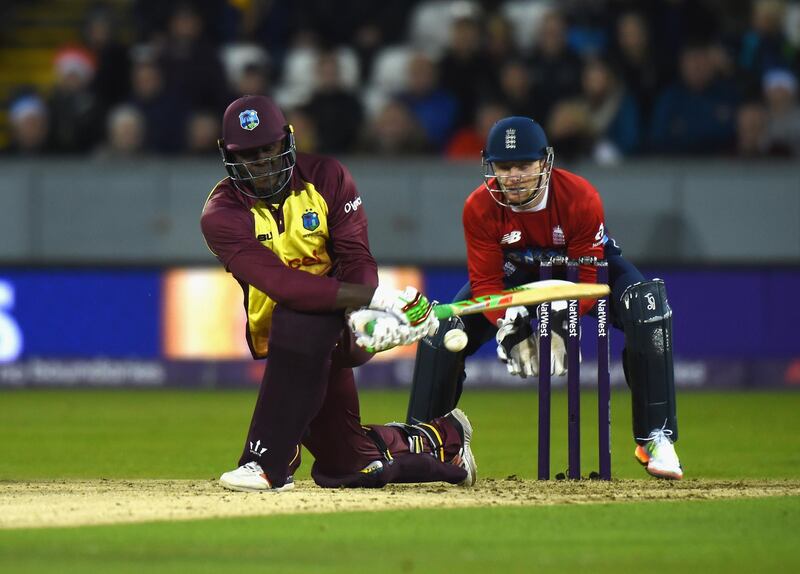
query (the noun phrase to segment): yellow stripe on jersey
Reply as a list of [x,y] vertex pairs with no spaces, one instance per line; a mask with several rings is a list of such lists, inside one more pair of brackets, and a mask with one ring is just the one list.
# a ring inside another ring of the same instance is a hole
[[[292,191],[286,199],[282,208],[284,227],[284,233],[279,233],[277,223],[266,203],[259,201],[251,208],[254,219],[254,234],[263,246],[271,250],[289,267],[317,275],[326,275],[332,267],[331,258],[326,245],[330,235],[328,227],[328,206],[323,197],[310,182],[304,182],[304,189]],[[276,303],[264,293],[250,285],[248,292],[248,327],[252,345],[259,356],[266,356],[272,315]]]

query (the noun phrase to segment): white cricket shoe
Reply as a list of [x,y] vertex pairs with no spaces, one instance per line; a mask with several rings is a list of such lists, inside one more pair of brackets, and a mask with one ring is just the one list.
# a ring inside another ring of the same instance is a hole
[[280,487],[273,488],[267,478],[263,470],[257,462],[252,461],[245,464],[234,470],[224,473],[219,480],[221,486],[230,490],[246,492],[254,492],[267,491],[280,492],[289,490],[294,488],[293,476],[287,477],[286,483]]
[[462,440],[462,447],[459,453],[454,458],[452,463],[463,468],[467,471],[467,477],[457,485],[460,486],[469,487],[474,485],[477,479],[477,464],[470,446],[473,430],[471,423],[464,412],[460,409],[456,408],[445,416],[454,424],[460,435]]
[[683,479],[683,471],[671,439],[672,431],[663,427],[652,431],[646,439],[638,439],[648,441],[643,445],[637,445],[634,454],[638,461],[645,466],[648,473],[653,476],[659,478],[678,480]]

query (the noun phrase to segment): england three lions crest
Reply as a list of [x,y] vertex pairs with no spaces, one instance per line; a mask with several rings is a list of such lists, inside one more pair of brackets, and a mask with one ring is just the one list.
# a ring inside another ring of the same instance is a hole
[[557,225],[553,228],[552,239],[554,245],[565,245],[566,242],[564,233],[560,225]]
[[239,115],[240,124],[242,128],[251,131],[257,127],[260,123],[257,112],[258,111],[250,109],[242,112]]

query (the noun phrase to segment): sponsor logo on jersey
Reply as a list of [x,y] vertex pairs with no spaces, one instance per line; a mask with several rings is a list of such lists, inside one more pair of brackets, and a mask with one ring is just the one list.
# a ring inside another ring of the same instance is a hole
[[604,224],[605,223],[601,222],[598,231],[594,237],[594,242],[591,247],[597,247],[602,245],[606,243],[607,239],[605,233]]
[[362,204],[362,200],[360,196],[357,196],[354,200],[346,202],[344,208],[345,213],[356,212]]
[[317,255],[316,249],[312,251],[312,256],[307,256],[290,259],[286,261],[286,265],[292,269],[299,269],[300,267],[304,267],[317,265],[323,263],[322,259]]
[[511,244],[520,241],[522,236],[521,231],[515,230],[506,234],[501,238],[500,243],[503,244]]
[[513,128],[508,128],[505,133],[505,149],[516,149],[516,130]]
[[565,245],[565,237],[564,233],[562,229],[558,224],[553,229],[552,236],[552,240],[554,245]]
[[266,234],[260,234],[257,236],[257,240],[261,242],[266,241],[271,241],[272,239],[272,232],[270,232]]
[[316,211],[307,211],[302,215],[302,219],[303,227],[309,231],[313,231],[319,227],[320,223],[319,217]]
[[257,127],[260,122],[256,110],[249,109],[244,111],[239,114],[240,126],[244,129],[251,131]]

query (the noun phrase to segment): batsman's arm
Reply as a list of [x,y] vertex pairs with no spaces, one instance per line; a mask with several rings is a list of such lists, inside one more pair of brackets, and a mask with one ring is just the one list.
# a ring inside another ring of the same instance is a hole
[[333,309],[339,284],[335,278],[314,275],[300,270],[291,269],[273,252],[262,245],[252,233],[253,226],[252,215],[240,209],[224,205],[208,203],[201,219],[201,228],[209,249],[236,278],[263,292],[278,303],[299,311],[327,311]]

